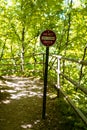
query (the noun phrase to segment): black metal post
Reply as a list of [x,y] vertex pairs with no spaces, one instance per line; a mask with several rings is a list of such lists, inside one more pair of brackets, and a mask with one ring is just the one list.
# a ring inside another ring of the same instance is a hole
[[45,54],[43,52],[43,77],[44,79],[44,75],[45,65]]
[[48,68],[49,54],[49,47],[46,47],[46,59],[45,66],[44,79],[44,85],[43,98],[43,108],[42,115],[42,119],[45,119],[46,115],[46,98],[47,90],[47,86],[48,72]]

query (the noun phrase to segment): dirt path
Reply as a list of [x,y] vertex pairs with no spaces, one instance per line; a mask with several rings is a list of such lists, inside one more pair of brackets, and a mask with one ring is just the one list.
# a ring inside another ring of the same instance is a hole
[[[75,122],[76,119],[71,117],[70,108],[67,108],[68,107],[66,103],[61,99],[56,99],[54,100],[50,99],[50,95],[48,95],[47,100],[47,118],[46,120],[42,120],[42,109],[43,83],[39,78],[32,78],[34,77],[28,78],[12,77],[10,78],[6,77],[7,79],[8,80],[4,82],[0,81],[1,86],[0,87],[3,89],[1,89],[0,108],[0,130],[81,130],[79,129],[81,128],[77,129],[74,128]],[[68,109],[68,111],[66,110]],[[61,103],[62,102],[64,103]]]

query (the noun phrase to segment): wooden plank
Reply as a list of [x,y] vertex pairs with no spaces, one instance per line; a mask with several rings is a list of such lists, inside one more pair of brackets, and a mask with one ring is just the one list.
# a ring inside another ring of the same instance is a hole
[[83,65],[87,66],[87,60],[79,60],[70,58],[64,57],[57,55],[52,55],[52,56],[57,58],[60,57],[60,59],[61,59],[74,62],[79,64],[83,64]]
[[60,59],[62,59],[74,62],[79,64],[83,64],[83,65],[87,66],[87,61],[81,60],[72,59],[63,57]]
[[77,88],[84,92],[86,95],[87,93],[87,89],[85,88],[83,88],[85,87],[79,84],[75,81],[70,78],[62,73],[59,74],[61,75],[71,83]]
[[65,98],[69,103],[75,111],[83,121],[87,126],[87,119],[85,115],[78,109],[68,96],[62,89],[57,87],[58,86],[54,86],[57,88],[55,89],[59,89]]

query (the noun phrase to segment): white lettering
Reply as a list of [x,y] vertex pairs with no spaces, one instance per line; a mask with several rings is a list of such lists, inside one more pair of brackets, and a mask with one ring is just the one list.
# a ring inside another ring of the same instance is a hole
[[52,37],[42,36],[42,40],[55,40],[55,37]]

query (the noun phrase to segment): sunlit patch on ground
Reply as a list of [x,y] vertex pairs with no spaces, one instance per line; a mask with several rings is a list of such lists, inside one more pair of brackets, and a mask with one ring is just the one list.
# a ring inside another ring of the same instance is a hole
[[24,124],[26,125],[21,125],[21,127],[25,129],[28,128],[32,128],[32,125],[30,124]]
[[[31,124],[25,124],[20,126],[25,129],[29,128],[33,128],[33,125]],[[34,123],[34,125],[39,123],[40,121],[41,120],[36,120]]]
[[4,85],[6,87],[0,91],[2,92],[0,93],[5,93],[5,92],[10,94],[10,95],[9,99],[6,99],[2,100],[2,102],[8,104],[6,103],[10,103],[10,100],[14,99],[18,100],[22,97],[33,97],[35,96],[42,97],[42,92],[43,84],[40,80],[39,78],[33,79],[35,78],[31,78],[17,77],[3,77],[7,79],[8,80],[4,81],[4,84],[2,82],[1,85],[2,86]]
[[10,103],[10,100],[3,100],[2,103],[6,104]]

